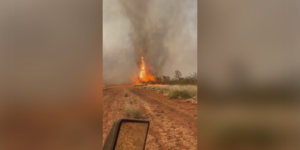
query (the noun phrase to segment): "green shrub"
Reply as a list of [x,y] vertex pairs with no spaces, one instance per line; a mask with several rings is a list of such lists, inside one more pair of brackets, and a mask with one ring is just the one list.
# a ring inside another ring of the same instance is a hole
[[176,91],[171,92],[169,96],[170,99],[175,99],[180,97],[185,99],[190,98],[191,98],[191,97],[188,92],[184,91],[180,91],[176,90]]
[[151,81],[147,82],[150,84],[155,84],[157,82]]

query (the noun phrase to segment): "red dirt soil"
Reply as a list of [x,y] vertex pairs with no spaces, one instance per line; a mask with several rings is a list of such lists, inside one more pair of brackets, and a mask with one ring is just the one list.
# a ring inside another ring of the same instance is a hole
[[[189,102],[183,99],[177,99],[171,100],[167,97],[162,94],[150,90],[137,88],[132,86],[114,86],[104,90],[103,95],[103,106],[104,110],[103,115],[103,145],[109,132],[114,122],[122,118],[132,119],[132,117],[125,115],[125,108],[129,101],[135,105],[139,107],[142,112],[141,120],[150,120],[150,125],[147,140],[146,146],[146,150],[197,150],[197,105]],[[125,90],[128,94],[128,97],[125,97],[124,92]]]

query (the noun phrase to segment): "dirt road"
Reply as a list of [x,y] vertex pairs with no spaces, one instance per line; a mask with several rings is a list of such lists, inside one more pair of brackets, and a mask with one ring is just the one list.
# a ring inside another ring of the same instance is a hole
[[[141,120],[150,120],[150,126],[146,146],[146,150],[197,150],[197,105],[193,104],[182,99],[177,99],[171,100],[167,97],[162,94],[150,90],[137,88],[130,86],[115,86],[104,90],[103,95],[103,106],[104,110],[103,115],[103,144],[114,122],[115,121],[122,118],[128,118],[132,119],[132,117],[125,115],[125,107],[129,102],[134,105],[139,107],[142,113]],[[128,97],[125,97],[124,92],[125,90],[128,94]]]

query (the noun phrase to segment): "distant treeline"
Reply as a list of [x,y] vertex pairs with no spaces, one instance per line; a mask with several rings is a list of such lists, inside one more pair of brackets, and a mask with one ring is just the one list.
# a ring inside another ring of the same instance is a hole
[[174,77],[172,78],[168,76],[156,76],[155,79],[154,83],[153,81],[149,82],[151,84],[161,84],[176,85],[174,84],[179,85],[197,85],[197,73],[193,73],[188,75],[189,76],[182,77],[181,71],[177,70],[176,69]]

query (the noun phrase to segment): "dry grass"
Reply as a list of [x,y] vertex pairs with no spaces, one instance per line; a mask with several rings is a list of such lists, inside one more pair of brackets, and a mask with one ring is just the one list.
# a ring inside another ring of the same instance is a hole
[[131,116],[136,119],[137,119],[141,118],[142,114],[141,110],[130,107],[126,107],[125,110],[125,115],[127,116]]
[[181,91],[177,90],[179,91],[175,91],[171,93],[170,92],[169,98],[171,99],[182,98],[187,99],[192,97],[185,91]]
[[154,90],[158,92],[158,93],[162,93],[169,96],[169,98],[189,98],[197,96],[197,86],[195,85],[150,85],[143,87],[143,88],[151,90]]
[[131,116],[135,119],[138,119],[142,117],[142,112],[135,104],[134,106],[134,102],[131,97],[129,100],[125,105],[125,107],[124,112],[126,116]]

